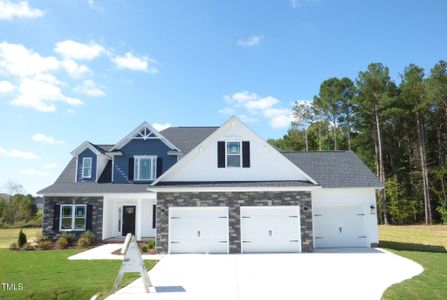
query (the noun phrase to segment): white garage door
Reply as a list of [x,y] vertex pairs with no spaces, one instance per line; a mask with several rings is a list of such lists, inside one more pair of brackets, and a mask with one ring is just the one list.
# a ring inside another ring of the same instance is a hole
[[368,247],[367,242],[367,237],[365,231],[365,215],[363,209],[360,207],[347,206],[343,207],[324,207],[314,208],[314,222],[315,244],[315,248],[348,247]]
[[228,207],[171,207],[169,210],[169,253],[228,253]]
[[299,206],[270,206],[266,207],[241,207],[241,229],[242,253],[259,252],[301,252],[300,214],[299,210]]

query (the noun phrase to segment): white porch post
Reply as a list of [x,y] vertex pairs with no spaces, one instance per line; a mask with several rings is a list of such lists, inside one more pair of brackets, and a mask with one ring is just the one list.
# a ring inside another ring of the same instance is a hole
[[141,229],[142,231],[142,222],[141,218],[142,210],[142,199],[140,198],[137,203],[136,218],[136,229],[135,227],[136,236],[137,240],[141,240],[142,234]]

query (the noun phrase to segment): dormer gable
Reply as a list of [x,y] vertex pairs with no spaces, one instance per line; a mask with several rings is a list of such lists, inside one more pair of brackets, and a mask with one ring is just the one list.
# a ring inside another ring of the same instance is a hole
[[110,160],[110,157],[106,154],[104,150],[87,141],[86,141],[70,153],[76,157],[76,167],[75,182],[97,182],[107,164]]

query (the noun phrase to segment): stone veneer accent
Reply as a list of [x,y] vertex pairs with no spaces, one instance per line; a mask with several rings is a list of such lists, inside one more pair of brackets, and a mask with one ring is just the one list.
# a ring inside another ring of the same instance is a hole
[[[54,207],[55,205],[70,204],[83,204],[92,205],[92,226],[91,230],[95,235],[98,240],[102,239],[103,208],[103,197],[44,197],[43,222],[43,234],[51,239],[57,239],[61,233],[57,227],[57,230],[53,230]],[[74,234],[77,239],[84,231],[71,231],[70,233]]]
[[177,193],[165,192],[157,192],[156,248],[157,253],[164,254],[168,252],[168,228],[169,224],[168,215],[168,207],[174,207],[225,206],[229,207],[229,225],[230,253],[241,253],[240,238],[240,206],[269,206],[270,202],[272,206],[300,206],[302,252],[313,252],[313,246],[312,214],[311,193],[306,191],[300,191],[298,192],[199,192],[195,193],[181,192]]

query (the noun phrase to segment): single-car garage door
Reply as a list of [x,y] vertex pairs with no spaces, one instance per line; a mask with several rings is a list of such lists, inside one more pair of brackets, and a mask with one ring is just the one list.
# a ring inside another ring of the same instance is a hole
[[324,207],[314,208],[314,219],[315,245],[316,248],[349,247],[368,247],[367,242],[367,237],[365,231],[365,214],[362,207],[350,206],[343,206],[339,207]]
[[169,253],[228,253],[228,207],[169,207]]
[[241,229],[242,253],[263,252],[301,252],[300,214],[299,206],[273,206],[261,207],[241,207]]

